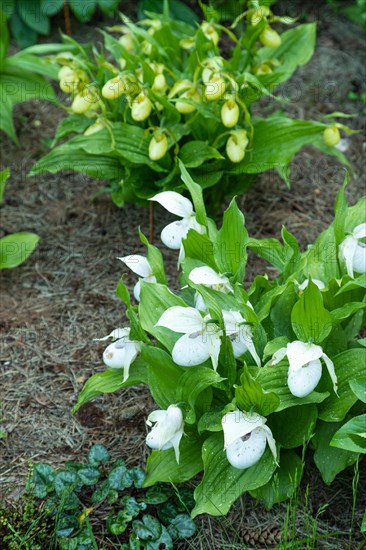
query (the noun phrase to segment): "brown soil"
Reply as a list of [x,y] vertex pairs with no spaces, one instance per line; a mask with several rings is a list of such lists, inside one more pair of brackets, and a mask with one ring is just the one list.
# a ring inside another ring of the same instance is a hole
[[[33,101],[16,107],[14,115],[21,148],[17,148],[9,139],[1,135],[2,165],[11,169],[11,178],[7,186],[0,227],[2,234],[23,230],[37,232],[41,238],[38,249],[23,266],[0,274],[2,291],[1,340],[1,372],[0,421],[8,436],[0,441],[0,495],[6,495],[25,480],[29,460],[60,466],[67,460],[81,460],[92,443],[104,443],[114,457],[124,456],[130,464],[144,464],[147,454],[144,439],[146,430],[144,420],[154,406],[146,388],[135,388],[97,398],[72,417],[70,411],[86,379],[92,374],[103,370],[101,356],[104,345],[93,342],[93,338],[107,334],[113,328],[126,324],[123,306],[115,294],[115,286],[125,270],[115,256],[145,252],[137,236],[138,225],[148,235],[149,212],[145,209],[131,205],[119,211],[107,196],[101,195],[92,200],[101,183],[79,174],[67,173],[26,178],[29,169],[47,150],[44,140],[52,137],[62,114],[52,105]],[[260,177],[247,196],[238,199],[246,218],[249,232],[254,237],[279,236],[283,224],[296,235],[303,247],[331,222],[334,200],[344,176],[344,168],[335,160],[324,156],[308,146],[299,153],[292,164],[292,187],[289,191],[275,173],[267,172]],[[364,107],[360,101],[352,101],[347,98],[349,91],[361,92],[365,70],[361,54],[364,42],[362,31],[343,17],[311,12],[301,14],[309,20],[319,17],[320,21],[316,53],[308,65],[297,72],[294,79],[276,93],[290,98],[285,110],[295,117],[321,119],[322,115],[338,110],[358,115],[348,123],[360,129],[365,118],[359,114]],[[200,537],[186,548],[243,548],[244,543],[250,547],[265,548],[265,540],[270,544],[269,532],[278,537],[285,515],[285,504],[270,512],[246,496],[235,505],[227,518],[220,520],[209,518],[199,518]],[[352,507],[352,471],[344,472],[331,487],[324,486],[314,468],[308,465],[302,490],[310,484],[309,505],[299,507],[296,528],[299,549],[307,546],[300,541],[312,533],[306,522],[306,509],[315,515],[321,506],[330,504],[318,519],[319,548],[346,548]],[[365,192],[363,165],[363,135],[351,136],[347,155],[354,169],[347,195],[352,203]],[[354,526],[356,539],[364,507],[366,483],[360,483]],[[246,281],[269,268],[260,259],[250,256]],[[160,229],[173,218],[159,207],[156,211],[155,235],[158,246]],[[174,282],[176,272],[176,253],[162,248],[168,273]],[[271,112],[279,106],[264,101],[260,108],[262,113]],[[128,271],[124,280],[131,290],[136,278]]]

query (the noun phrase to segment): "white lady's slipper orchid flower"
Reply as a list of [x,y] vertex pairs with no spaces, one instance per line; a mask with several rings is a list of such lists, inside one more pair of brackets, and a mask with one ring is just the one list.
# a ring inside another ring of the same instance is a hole
[[201,266],[196,268],[192,269],[189,275],[189,279],[196,284],[201,284],[208,287],[218,291],[223,292],[227,294],[234,291],[228,278],[224,275],[218,273],[208,266]]
[[356,226],[351,235],[346,237],[339,247],[339,255],[341,260],[345,263],[348,275],[353,278],[354,276],[354,272],[361,274],[366,273],[366,244],[361,241],[361,239],[366,237],[366,222]]
[[161,234],[161,239],[164,245],[171,249],[176,250],[182,249],[182,239],[186,237],[189,229],[193,229],[201,234],[205,233],[205,227],[197,222],[193,206],[190,200],[173,191],[164,191],[149,199],[157,202],[170,212],[182,218],[183,219],[171,223],[164,228]]
[[152,110],[152,104],[150,100],[144,92],[140,92],[134,99],[131,106],[131,115],[134,121],[143,121],[147,119],[150,115]]
[[267,26],[260,35],[259,38],[263,45],[267,47],[275,49],[276,48],[280,47],[282,42],[281,36],[273,29],[269,26]]
[[323,138],[326,145],[333,146],[337,145],[340,142],[341,138],[340,133],[337,127],[336,126],[332,126],[326,128],[323,133]]
[[258,414],[251,414],[237,410],[226,414],[222,419],[222,425],[224,433],[224,447],[228,461],[234,467],[238,469],[245,469],[250,467],[257,463],[264,453],[267,442],[275,460],[277,456],[276,445],[271,431],[266,424],[266,418]]
[[179,447],[180,441],[183,435],[184,425],[183,414],[180,408],[175,405],[170,405],[167,410],[158,410],[154,411],[149,415],[146,424],[152,428],[146,438],[146,444],[151,448],[157,450],[166,450],[173,447],[178,464],[179,462]]
[[237,123],[239,119],[240,111],[238,105],[234,99],[228,99],[223,105],[221,111],[221,119],[224,126],[230,128],[234,127]]
[[106,99],[111,100],[119,98],[126,90],[126,85],[125,81],[121,75],[118,76],[107,81],[104,85],[101,92],[102,96]]
[[233,130],[227,142],[226,147],[226,152],[228,157],[230,161],[234,163],[238,163],[242,161],[245,155],[246,149],[249,142],[246,130]]
[[[320,290],[324,289],[326,287],[325,283],[321,280],[320,279],[312,278],[312,281],[319,289]],[[298,290],[302,291],[306,289],[309,283],[309,279],[307,277],[302,283],[298,285]]]
[[211,319],[207,314],[203,319],[201,315],[195,308],[189,307],[173,306],[164,312],[156,324],[156,326],[161,326],[178,333],[183,333],[184,335],[178,339],[173,348],[172,353],[173,362],[181,366],[197,366],[211,358],[212,363],[215,371],[217,368],[221,342],[222,331]]
[[320,359],[322,359],[325,363],[331,379],[333,383],[333,389],[337,394],[337,378],[332,360],[324,353],[321,346],[300,341],[295,341],[290,343],[285,347],[278,350],[273,356],[270,364],[275,365],[287,356],[289,362],[288,379],[288,386],[291,393],[295,396],[300,398],[306,396],[312,392],[319,382],[322,374],[322,365]]
[[124,374],[123,381],[126,381],[129,375],[129,368],[141,350],[141,343],[137,341],[132,341],[129,339],[130,329],[126,327],[124,328],[119,328],[114,330],[107,336],[96,340],[102,341],[111,338],[115,341],[107,346],[103,354],[103,363],[109,368],[124,368]]
[[148,261],[144,256],[140,255],[130,255],[123,257],[116,258],[120,260],[126,265],[135,273],[140,277],[139,281],[135,284],[133,291],[134,296],[137,301],[140,301],[140,279],[147,282],[156,283],[156,278],[153,273],[150,265]]
[[165,154],[168,148],[168,141],[165,133],[159,130],[154,133],[150,141],[148,150],[149,154],[149,158],[154,161],[160,160]]
[[224,78],[218,73],[211,75],[210,80],[206,83],[205,92],[205,98],[209,101],[214,101],[220,99],[224,95],[226,90],[226,86]]
[[214,43],[215,47],[218,43],[219,39],[219,35],[214,26],[207,22],[208,21],[203,21],[201,25],[201,28],[205,36]]
[[232,311],[222,310],[226,334],[229,338],[232,344],[235,359],[241,356],[247,351],[249,351],[259,368],[261,365],[261,361],[257,353],[254,345],[252,332],[250,327],[246,323],[240,312],[236,311]]

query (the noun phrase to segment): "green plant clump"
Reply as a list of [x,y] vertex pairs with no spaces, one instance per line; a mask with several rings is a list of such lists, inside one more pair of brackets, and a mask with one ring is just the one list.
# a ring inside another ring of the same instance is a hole
[[115,543],[119,550],[158,550],[163,547],[167,550],[173,549],[174,541],[185,540],[193,536],[197,529],[189,514],[194,504],[191,491],[187,488],[178,490],[171,486],[159,485],[147,490],[141,489],[145,475],[144,471],[138,467],[128,468],[122,458],[112,462],[106,447],[97,443],[90,448],[87,463],[66,462],[63,469],[55,469],[47,464],[36,464],[32,466],[25,493],[17,504],[12,509],[0,507],[0,534],[6,546],[1,548],[12,550],[37,550],[46,549],[74,550],[103,549],[97,543],[98,534],[93,532],[93,517],[103,505],[105,511],[105,524],[109,541]]
[[[252,105],[264,96],[280,104],[282,100],[274,95],[275,87],[288,80],[298,67],[308,62],[314,51],[316,28],[314,23],[297,26],[280,34],[273,28],[277,23],[294,24],[290,18],[277,16],[267,7],[249,1],[246,10],[232,26],[241,23],[245,27],[238,38],[232,30],[221,25],[215,18],[216,11],[205,10],[208,19],[195,26],[170,18],[168,5],[165,1],[163,14],[147,12],[146,18],[135,24],[122,15],[123,24],[101,31],[105,47],[80,44],[64,35],[64,47],[70,47],[50,60],[59,64],[59,86],[69,97],[66,109],[69,114],[59,125],[53,145],[69,138],[34,165],[30,175],[71,169],[111,182],[104,190],[110,192],[117,205],[151,198],[157,191],[183,189],[179,174],[178,157],[191,169],[193,178],[204,190],[207,203],[216,209],[225,195],[232,196],[247,189],[258,173],[275,168],[289,185],[288,165],[295,154],[306,144],[310,144],[348,164],[346,158],[335,146],[340,139],[339,130],[352,133],[344,124],[289,119],[281,110],[266,118],[252,115]],[[229,55],[223,53],[224,39],[231,45]]]

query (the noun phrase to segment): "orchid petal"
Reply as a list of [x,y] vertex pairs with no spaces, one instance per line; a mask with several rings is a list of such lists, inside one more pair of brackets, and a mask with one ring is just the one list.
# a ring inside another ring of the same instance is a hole
[[243,323],[245,320],[242,315],[238,311],[234,311],[222,310],[223,317],[225,326],[225,330],[228,336],[232,334],[236,334],[239,332],[241,323]]
[[179,447],[180,441],[183,435],[183,431],[177,433],[171,438],[170,442],[174,449],[176,460],[179,465],[180,454],[179,449]]
[[110,338],[114,339],[112,340],[127,338],[129,337],[130,329],[131,328],[123,327],[122,328],[118,328],[113,330],[110,334],[104,337],[100,338],[95,338],[94,341],[104,341],[109,339]]
[[162,230],[161,235],[161,239],[164,245],[169,248],[175,250],[179,250],[182,246],[182,239],[186,237],[188,230],[188,221],[185,219],[176,221],[169,224]]
[[213,334],[209,333],[206,332],[207,342],[209,352],[212,362],[214,370],[216,371],[218,366],[218,361],[220,350],[221,343],[221,339],[220,336],[222,335],[222,331],[218,331]]
[[151,267],[148,261],[144,256],[140,255],[136,255],[132,254],[132,255],[116,258],[124,263],[135,273],[141,277],[148,277],[152,275]]
[[121,339],[116,342],[112,343],[104,350],[103,357],[103,361],[105,365],[109,368],[124,368],[125,355],[126,351],[125,350],[126,344]]
[[353,258],[353,268],[356,273],[358,273],[362,274],[366,272],[366,245],[362,243],[359,243],[356,248]]
[[126,344],[125,348],[124,365],[123,363],[124,371],[124,375],[123,382],[124,382],[128,379],[129,373],[129,369],[131,365],[134,361],[141,350],[141,346],[140,344],[132,343],[132,342]]
[[156,277],[153,275],[147,277],[143,277],[143,278],[138,280],[134,287],[133,292],[135,298],[139,303],[140,299],[140,295],[141,289],[140,281],[142,280],[146,282],[152,283],[156,283]]
[[199,311],[191,307],[174,306],[167,309],[161,316],[155,326],[163,326],[175,332],[188,334],[203,331],[205,327],[204,322]]
[[209,266],[202,266],[193,269],[189,274],[189,278],[193,283],[198,284],[209,285],[226,284],[230,281],[224,276],[220,275]]
[[196,216],[191,215],[188,219],[188,227],[187,234],[189,229],[192,229],[201,234],[203,234],[207,231],[206,230],[205,226],[202,225],[197,222],[196,217]]
[[190,334],[186,334],[179,338],[173,347],[172,354],[173,361],[178,365],[186,367],[196,366],[201,364],[210,358],[210,351],[207,340],[207,335],[203,335],[201,330]]
[[282,361],[287,354],[287,347],[284,347],[279,349],[273,354],[270,364],[272,366],[277,364],[281,361]]
[[347,272],[349,276],[353,278],[354,276],[353,264],[353,260],[358,244],[358,240],[350,234],[340,245],[339,248],[339,255],[346,265]]
[[184,197],[180,194],[173,191],[164,191],[154,196],[150,200],[158,202],[160,204],[167,210],[171,213],[183,218],[191,216],[193,212],[193,206],[190,200]]
[[[326,286],[324,282],[318,279],[314,278],[313,277],[312,281],[320,290],[325,288],[325,286]],[[307,287],[309,283],[309,279],[308,278],[304,280],[298,287],[299,290],[303,290]]]
[[355,228],[353,231],[352,235],[357,239],[365,238],[366,236],[366,223],[362,223],[355,227]]
[[197,291],[195,294],[195,308],[203,312],[207,312],[208,310],[207,306],[206,306],[202,297]]
[[335,371],[334,364],[330,358],[324,353],[323,352],[322,358],[324,361],[326,365],[329,374],[333,384],[334,393],[335,392],[338,396],[337,391],[337,377]]
[[320,346],[313,344],[299,341],[295,341],[287,344],[287,355],[288,359],[291,369],[295,371],[299,369],[310,362],[318,359],[322,356],[323,352],[322,348]]
[[292,368],[290,363],[287,382],[290,392],[295,396],[300,398],[306,396],[313,391],[319,382],[322,374],[322,367],[319,359],[316,359],[309,362],[305,365],[299,368]]
[[267,441],[267,433],[261,428],[259,427],[255,429],[248,435],[239,438],[229,445],[226,451],[227,458],[229,462],[234,468],[243,469],[249,468],[258,462],[264,453]]
[[267,441],[276,463],[279,467],[279,465],[277,461],[277,454],[276,443],[272,433],[270,429],[267,425],[263,425],[262,429],[266,432]]
[[222,419],[222,425],[224,433],[224,447],[225,449],[237,439],[244,436],[259,427],[262,427],[265,423],[265,418],[257,414],[250,415],[237,409],[224,415]]
[[177,266],[178,270],[180,267],[185,258],[185,250],[183,244],[182,244],[180,248],[178,257]]
[[152,423],[155,423],[165,419],[167,413],[166,410],[155,410],[150,413],[146,421],[146,422],[148,426],[152,426]]

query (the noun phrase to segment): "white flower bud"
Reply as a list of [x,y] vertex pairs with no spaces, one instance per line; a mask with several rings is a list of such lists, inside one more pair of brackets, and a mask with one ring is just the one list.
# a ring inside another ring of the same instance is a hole
[[326,128],[323,133],[323,138],[326,145],[333,146],[337,145],[340,141],[341,137],[340,138],[340,133],[337,127],[336,126],[332,126]]
[[259,38],[263,45],[270,48],[277,48],[282,45],[281,44],[282,42],[281,37],[275,30],[268,26],[264,30],[260,35]]
[[167,150],[168,146],[168,141],[166,136],[164,132],[158,131],[154,133],[154,134],[150,142],[149,147],[149,158],[152,160],[157,161],[161,159],[165,154]]
[[222,122],[226,127],[230,128],[234,127],[237,123],[239,118],[240,113],[238,104],[236,103],[234,99],[228,99],[223,105],[221,111],[221,118]]
[[234,163],[238,163],[242,161],[245,155],[246,148],[249,142],[246,130],[235,130],[231,132],[231,135],[227,142],[226,147],[226,152],[229,159]]
[[134,121],[144,121],[149,117],[152,110],[152,104],[150,100],[145,93],[141,92],[133,101],[131,108],[131,115]]

